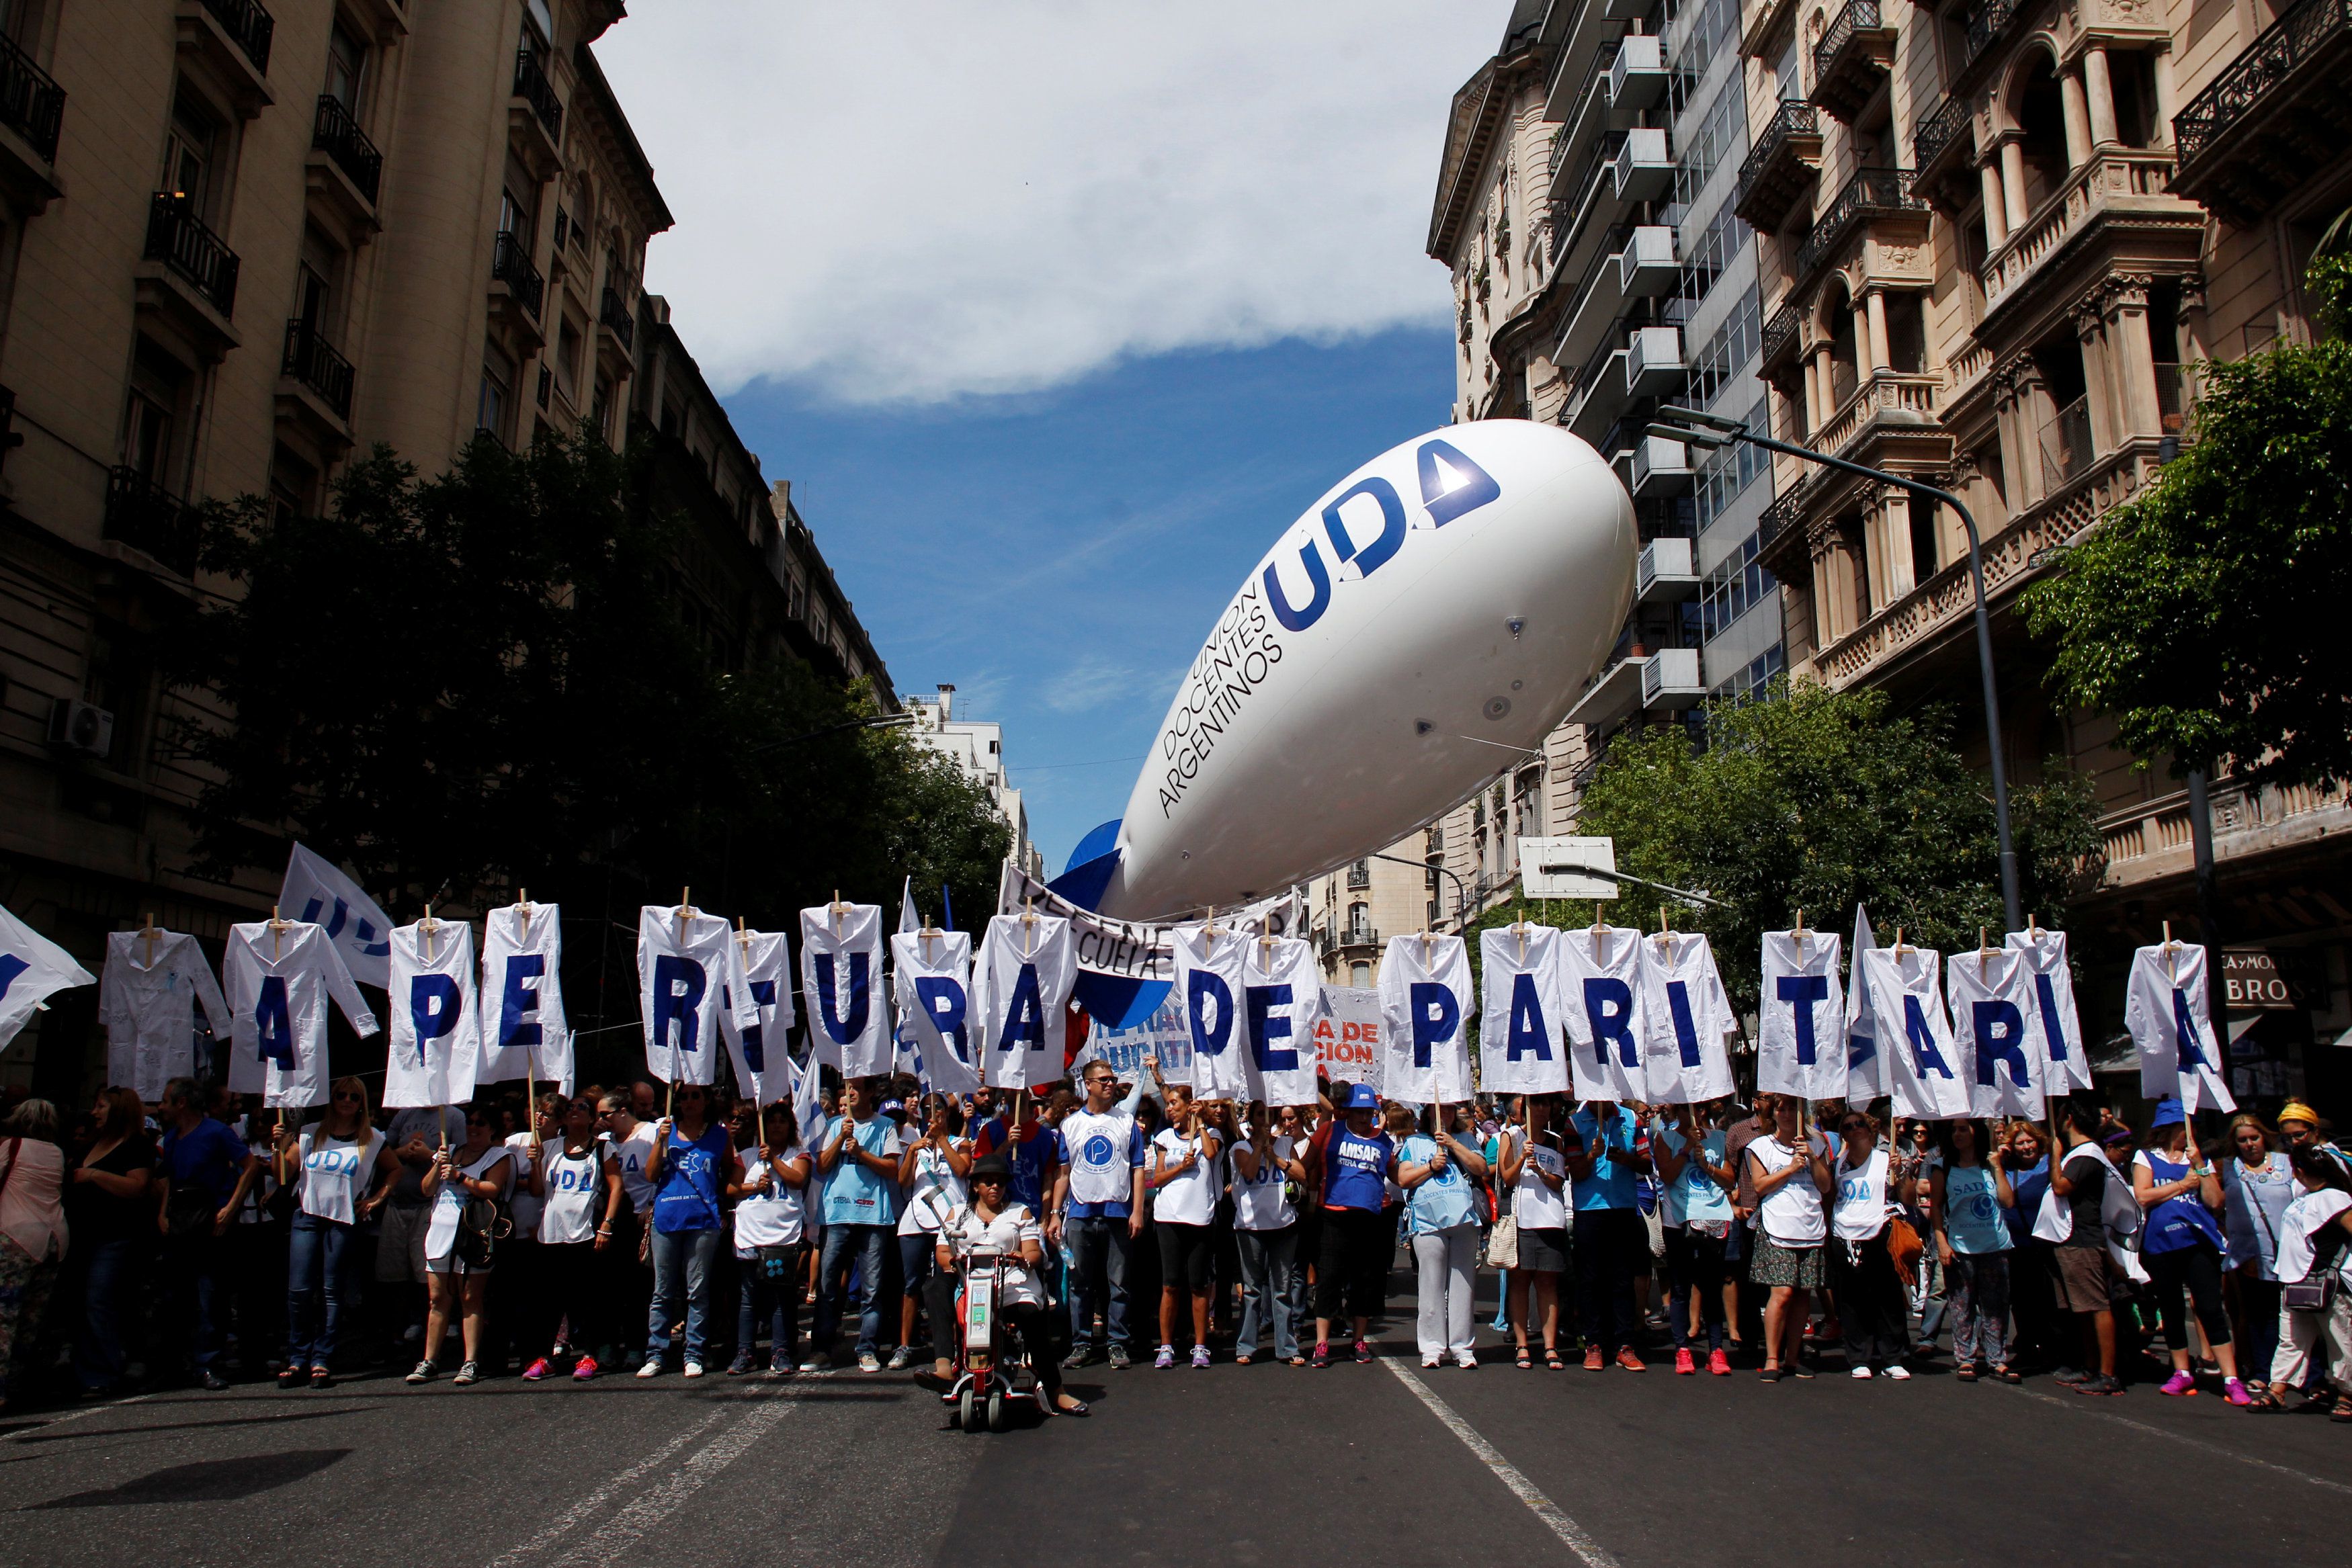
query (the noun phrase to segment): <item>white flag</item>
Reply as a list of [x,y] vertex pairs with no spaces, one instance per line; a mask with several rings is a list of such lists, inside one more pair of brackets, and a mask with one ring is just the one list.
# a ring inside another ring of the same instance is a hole
[[1479,1081],[1482,1091],[1498,1093],[1564,1093],[1569,1089],[1569,1070],[1562,1030],[1563,1010],[1559,994],[1560,932],[1549,926],[1516,923],[1508,927],[1489,928],[1481,933],[1481,1024],[1479,1044]]
[[[234,1093],[261,1092],[266,1108],[304,1108],[324,1104],[330,1099],[328,1002],[338,1005],[362,1040],[380,1030],[336,945],[321,926],[309,922],[265,921],[233,925],[226,948],[223,977],[233,1020],[228,1086]],[[388,982],[389,928],[385,933]]]
[[2136,950],[2127,982],[2125,1022],[2139,1054],[2143,1096],[2150,1100],[2177,1095],[2188,1113],[2208,1106],[2229,1112],[2237,1108],[2226,1082],[2223,1062],[2210,1016],[2207,982],[2208,952],[2201,945],[2175,944],[2143,946]]
[[562,987],[562,923],[559,904],[516,904],[490,909],[486,917],[482,967],[482,1061],[477,1082],[497,1082],[533,1076],[569,1095],[574,1090],[572,1041]]
[[1216,927],[1213,937],[1207,922],[1177,925],[1171,933],[1176,968],[1176,998],[1192,1049],[1189,1082],[1195,1099],[1213,1101],[1244,1101],[1251,1098],[1245,1031],[1238,1022],[1238,1006],[1243,985],[1244,949],[1251,939],[1229,925]]
[[1643,996],[1640,932],[1604,925],[1570,928],[1562,933],[1559,986],[1565,1028],[1569,1035],[1573,1093],[1580,1101],[1636,1102],[1646,1098],[1645,1038],[1650,1030]]
[[637,959],[646,1069],[658,1082],[708,1085],[716,1082],[719,1040],[718,1019],[722,1008],[733,1011],[737,1027],[756,1027],[761,1019],[742,974],[741,953],[725,919],[696,910],[681,917],[672,906],[641,905]]
[[1895,1115],[1924,1119],[1957,1119],[1972,1114],[1969,1089],[1958,1065],[1959,1058],[1941,992],[1939,953],[1907,946],[1870,951],[1862,959],[1873,1012],[1885,1025],[1882,1041]]
[[96,979],[62,947],[36,932],[5,908],[0,908],[0,1048],[13,1040],[44,999],[60,990],[96,983]]
[[1862,956],[1877,946],[1864,907],[1858,904],[1852,947],[1847,956],[1850,969],[1846,1002],[1847,1082],[1845,1094],[1849,1100],[1864,1103],[1874,1098],[1891,1094],[1885,1057],[1881,1041],[1892,1038],[1889,1030],[1880,1028],[1870,1007]]
[[1727,1040],[1738,1027],[1706,935],[1666,932],[1642,939],[1642,980],[1648,1025],[1644,1060],[1645,1100],[1654,1103],[1698,1103],[1731,1095],[1734,1086]]
[[1076,975],[1075,946],[1069,920],[1058,915],[1027,914],[993,915],[986,930],[975,971],[974,1005],[982,1024],[981,1045],[983,1082],[990,1087],[1020,1088],[1055,1082],[1064,1072],[1068,1005]]
[[1276,1108],[1285,1105],[1312,1106],[1316,1103],[1318,1055],[1314,1034],[1324,1015],[1319,967],[1309,944],[1297,938],[1260,936],[1249,940],[1243,966],[1244,982],[1240,1012],[1246,1037],[1251,1096]]
[[2033,977],[2020,949],[2005,948],[1988,953],[1957,954],[1947,966],[1947,984],[1953,1032],[1969,1089],[1972,1114],[1979,1117],[2021,1116],[2038,1119],[2043,1114],[2049,1073],[2032,1022],[2036,1009]]
[[1382,1015],[1384,1094],[1391,1099],[1417,1103],[1457,1103],[1472,1097],[1465,1026],[1471,1003],[1469,967],[1465,945],[1459,936],[1423,934],[1391,936],[1386,946],[1378,986]]
[[2064,1094],[2070,1088],[2090,1088],[2093,1082],[2075,1003],[2066,935],[2058,931],[2008,932],[2005,946],[2022,954],[2025,968],[2032,977],[2034,1007],[2030,1018],[2041,1055],[2048,1069],[2045,1089],[2052,1095]]
[[1757,1090],[1796,1096],[1807,1100],[1843,1099],[1847,1092],[1845,1010],[1840,988],[1842,944],[1836,934],[1769,930],[1762,935]]
[[808,1005],[809,1033],[819,1061],[838,1069],[848,1079],[887,1074],[893,1069],[895,1051],[882,975],[882,911],[877,904],[823,904],[802,910],[802,988]]
[[341,955],[347,968],[357,981],[381,988],[388,988],[389,935],[394,924],[384,911],[342,871],[298,842],[291,849],[278,903],[285,917],[320,925]]
[[723,997],[719,1018],[720,1029],[739,1091],[754,1104],[762,1107],[789,1097],[791,1086],[786,1061],[790,1051],[790,1032],[796,1019],[790,943],[787,934],[739,930],[734,936],[742,974],[758,1021],[748,1026],[738,1022],[733,996]]
[[[207,1073],[195,1047],[194,1009],[201,1003],[215,1043],[225,1043],[232,1036],[231,1016],[216,979],[194,936],[184,933],[133,930],[110,933],[100,985],[99,1019],[108,1034],[108,1083],[134,1087],[144,1103],[158,1103],[170,1078]],[[7,1006],[9,960],[0,956],[0,1011]],[[5,1041],[10,1027],[0,1020],[0,1041]]]
[[473,933],[468,923],[435,921],[429,931],[422,921],[394,929],[390,941],[388,997],[389,1039],[383,1104],[387,1108],[462,1105],[473,1098],[482,1056]]
[[969,932],[935,930],[926,937],[919,930],[894,935],[891,941],[895,988],[902,1031],[912,1037],[929,1089],[943,1093],[968,1094],[981,1087],[977,1052],[978,1019],[971,1007],[972,945]]

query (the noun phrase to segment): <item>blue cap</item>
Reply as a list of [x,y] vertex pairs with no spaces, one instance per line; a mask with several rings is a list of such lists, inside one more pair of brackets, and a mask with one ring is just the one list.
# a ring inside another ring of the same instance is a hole
[[1364,1083],[1352,1086],[1345,1109],[1351,1111],[1360,1109],[1378,1110],[1380,1103],[1378,1093]]
[[903,1116],[907,1114],[907,1108],[902,1101],[897,1099],[884,1100],[878,1107],[878,1112],[883,1114],[897,1116]]
[[2185,1124],[2187,1119],[2181,1102],[2176,1097],[2165,1097],[2157,1103],[2149,1126],[2152,1131],[2174,1125]]

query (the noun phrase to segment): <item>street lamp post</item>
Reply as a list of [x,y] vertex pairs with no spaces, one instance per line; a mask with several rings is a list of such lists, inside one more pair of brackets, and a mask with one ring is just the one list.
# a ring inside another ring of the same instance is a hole
[[1414,867],[1425,872],[1436,871],[1453,878],[1457,885],[1457,901],[1456,916],[1458,921],[1466,921],[1470,900],[1466,883],[1459,874],[1438,862],[1417,862],[1381,852],[1372,852],[1366,857]]
[[1979,536],[1971,514],[1957,495],[1917,480],[1754,434],[1741,421],[1668,404],[1659,410],[1660,420],[1648,427],[1651,434],[1710,448],[1739,442],[1891,485],[1950,507],[1960,517],[1968,538],[1969,569],[1974,592],[1974,621],[1987,725],[1998,839],[1999,863],[2005,915],[2010,930],[2022,929],[2016,856],[2012,833],[1986,588],[1982,570]]

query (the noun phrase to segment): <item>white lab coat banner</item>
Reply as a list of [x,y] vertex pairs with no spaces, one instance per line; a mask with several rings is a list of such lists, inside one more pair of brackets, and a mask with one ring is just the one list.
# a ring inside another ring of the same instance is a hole
[[2036,1004],[2033,977],[2018,948],[1955,955],[1947,965],[1947,985],[1953,1033],[1969,1088],[1972,1114],[1978,1117],[2021,1116],[2038,1119],[2042,1115],[2049,1075],[2034,1025]]
[[1484,1092],[1495,1093],[1565,1093],[1570,1078],[1559,992],[1560,931],[1549,926],[1522,923],[1481,932],[1481,1021],[1479,1045],[1479,1085]]
[[1836,935],[1811,931],[1768,931],[1762,934],[1757,1088],[1759,1092],[1794,1095],[1808,1101],[1845,1098],[1847,1084],[1845,1007],[1841,989],[1842,941]]
[[1878,1025],[1868,999],[1863,956],[1876,946],[1865,907],[1858,904],[1852,946],[1847,955],[1849,967],[1846,1009],[1847,1099],[1860,1103],[1890,1093],[1886,1059],[1880,1043],[1892,1036]]
[[966,931],[919,931],[897,933],[891,939],[894,981],[901,1030],[911,1038],[919,1054],[921,1076],[930,1090],[946,1093],[970,1093],[980,1088],[978,1042],[980,1019],[971,1010],[972,941]]
[[1870,1003],[1881,1029],[1879,1042],[1886,1060],[1895,1114],[1919,1119],[1958,1119],[1972,1115],[1969,1086],[1959,1067],[1959,1055],[1940,989],[1940,955],[1933,950],[1906,946],[1874,949],[1861,956]]
[[2151,1100],[2177,1094],[2187,1113],[2205,1108],[2235,1111],[2210,1014],[2207,981],[2208,950],[2200,945],[2174,944],[2142,946],[2135,952],[2126,988],[2125,1021],[2139,1054],[2143,1096]]
[[725,919],[696,910],[681,917],[673,906],[641,905],[637,959],[643,1034],[647,1071],[660,1082],[709,1085],[716,1082],[719,1046],[719,1016],[723,1009],[732,1009],[738,1028],[756,1027],[761,1020],[742,973],[742,955]]
[[[265,1108],[305,1108],[325,1104],[330,1100],[328,1003],[338,1005],[361,1039],[377,1034],[380,1025],[362,998],[339,947],[322,926],[310,922],[266,921],[233,925],[226,947],[223,978],[233,1022],[228,1085],[233,1093],[262,1093]],[[388,982],[390,927],[384,933]]]
[[1459,936],[1422,934],[1391,936],[1386,945],[1379,984],[1382,1018],[1382,1092],[1391,1099],[1417,1103],[1458,1103],[1473,1095],[1466,1040],[1472,993],[1466,947]]
[[388,988],[389,935],[394,924],[384,911],[341,870],[298,842],[291,850],[277,904],[285,918],[320,925],[343,958],[346,967],[356,981],[380,988]]
[[41,1003],[58,991],[98,982],[65,949],[33,930],[4,907],[0,907],[0,1048],[14,1039]]
[[1319,967],[1309,944],[1297,938],[1261,936],[1249,939],[1244,959],[1240,1014],[1245,1040],[1250,1097],[1274,1106],[1314,1106],[1317,1099],[1317,1031],[1323,1019],[1323,994]]
[[2063,931],[2038,930],[2007,933],[2004,945],[2021,954],[2033,990],[2034,1009],[2030,1019],[2036,1036],[2039,1051],[2047,1067],[2046,1092],[2053,1095],[2063,1094],[2071,1088],[2092,1087],[2089,1060],[2084,1050],[2074,991],[2066,936]]
[[790,1032],[796,1020],[790,940],[785,933],[738,931],[733,938],[741,963],[742,976],[759,1021],[749,1025],[739,1023],[733,996],[723,997],[719,1018],[720,1030],[740,1092],[762,1107],[790,1097]]
[[1023,1088],[1056,1081],[1064,1074],[1068,1006],[1077,971],[1071,922],[1055,915],[999,915],[991,918],[975,968],[975,1003],[983,1025],[981,1046],[983,1082],[990,1087]]
[[867,1077],[891,1072],[896,1055],[883,977],[882,909],[875,904],[829,904],[803,909],[801,974],[810,1036],[820,1062],[837,1068],[846,1079]]
[[1604,925],[1567,929],[1561,936],[1559,987],[1563,1023],[1569,1040],[1573,1093],[1577,1099],[1623,1103],[1646,1099],[1645,1040],[1651,1030],[1643,984],[1641,932]]
[[1667,1104],[1699,1103],[1730,1095],[1735,1091],[1727,1041],[1738,1028],[1706,935],[1668,932],[1642,938],[1641,975],[1648,1028],[1644,1055],[1645,1101]]
[[1175,993],[1192,1048],[1189,1081],[1195,1099],[1239,1102],[1252,1097],[1245,1032],[1239,1020],[1244,950],[1251,937],[1231,926],[1200,922],[1177,925],[1171,933],[1176,969]]
[[[111,932],[100,983],[99,1018],[108,1035],[108,1083],[131,1086],[147,1103],[160,1103],[165,1084],[175,1076],[207,1076],[210,1064],[200,1061],[195,1046],[194,1009],[201,1003],[214,1040],[225,1043],[231,1036],[231,1014],[211,967],[193,935],[159,930]],[[0,979],[0,1009],[5,1008],[8,987]],[[6,956],[0,956],[0,972],[9,967]]]
[[478,1083],[534,1078],[569,1095],[574,1089],[573,1041],[563,997],[561,970],[562,945],[560,904],[515,904],[490,909],[486,916],[481,974],[483,1054]]
[[389,1041],[383,1103],[386,1109],[460,1105],[473,1099],[482,1054],[473,933],[468,924],[438,920],[397,927],[391,933],[387,1004]]

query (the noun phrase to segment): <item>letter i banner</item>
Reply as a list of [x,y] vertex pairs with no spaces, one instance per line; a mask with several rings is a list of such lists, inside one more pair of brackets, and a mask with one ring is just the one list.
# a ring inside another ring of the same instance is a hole
[[982,1024],[980,1046],[983,1084],[990,1087],[1022,1088],[1054,1082],[1064,1074],[1066,1015],[1076,976],[1074,936],[1068,918],[1026,912],[991,917],[975,968],[973,1005]]
[[1381,1092],[1390,1099],[1415,1103],[1459,1103],[1473,1096],[1466,1037],[1471,1007],[1471,985],[1466,946],[1459,936],[1420,934],[1391,936],[1386,945],[1378,988],[1382,1018]]
[[1838,935],[1811,930],[1769,931],[1762,934],[1757,1082],[1759,1092],[1794,1095],[1811,1101],[1844,1098],[1847,1092],[1846,1017],[1841,971],[1843,944]]
[[1478,1057],[1480,1088],[1495,1093],[1564,1093],[1569,1090],[1569,1062],[1560,1024],[1564,1016],[1559,989],[1561,933],[1553,927],[1529,924],[1486,929],[1481,933],[1481,1021]]
[[894,1065],[896,1051],[883,985],[883,912],[878,905],[832,903],[801,911],[801,977],[809,1032],[817,1061],[836,1068],[846,1079],[887,1074]]
[[1699,1103],[1733,1094],[1734,1087],[1727,1042],[1738,1028],[1707,936],[1697,933],[1664,932],[1641,938],[1641,977],[1648,1026],[1644,1066],[1648,1103],[1667,1104]]
[[394,929],[390,936],[387,995],[389,1040],[383,1103],[386,1109],[464,1104],[474,1097],[482,1056],[473,932],[467,923],[437,920],[421,921]]
[[1252,938],[1229,924],[1218,926],[1213,921],[1177,925],[1171,932],[1176,979],[1174,995],[1192,1048],[1189,1082],[1195,1099],[1244,1102],[1254,1097],[1249,1064],[1249,1041],[1239,1014],[1245,987],[1244,958]]
[[742,956],[727,920],[695,909],[680,915],[675,906],[641,906],[637,961],[646,1067],[652,1077],[667,1083],[714,1084],[719,1045],[718,1019],[722,1009],[733,1010],[737,1028],[757,1027],[760,1019],[742,970]]
[[1325,1016],[1325,999],[1318,964],[1309,945],[1301,939],[1262,936],[1249,937],[1244,961],[1240,1011],[1249,1080],[1249,1096],[1271,1106],[1314,1106],[1318,1092],[1316,1033]]
[[967,931],[933,931],[927,936],[919,931],[902,931],[891,937],[894,985],[901,1029],[913,1039],[929,1089],[942,1093],[969,1093],[980,1088],[979,1057],[980,1019],[971,1009],[972,938]]
[[1643,983],[1643,940],[1639,931],[1601,925],[1562,932],[1559,985],[1570,1049],[1573,1092],[1578,1100],[1641,1101],[1647,1096],[1644,1038],[1650,1032]]
[[1879,1050],[1885,1055],[1895,1114],[1919,1119],[1958,1119],[1973,1115],[1971,1092],[1942,996],[1940,955],[1935,951],[1906,946],[1875,948],[1862,956],[1866,991],[1877,1028]]
[[2005,946],[2021,953],[2033,989],[2034,1009],[2028,1018],[2048,1071],[2045,1087],[2052,1095],[2063,1094],[2071,1088],[2092,1088],[2093,1082],[2074,994],[2067,937],[2064,932],[2039,929],[2006,934]]
[[573,1043],[563,998],[561,970],[562,945],[560,904],[520,903],[489,910],[486,915],[481,963],[482,1061],[477,1083],[533,1079],[569,1094],[574,1091]]
[[796,1021],[791,946],[787,934],[737,930],[732,938],[741,959],[744,982],[760,1021],[747,1027],[737,1022],[732,994],[723,998],[719,1017],[720,1030],[739,1091],[760,1107],[790,1098],[793,1083],[788,1059],[790,1031]]
[[1969,1086],[1971,1114],[1978,1117],[2021,1116],[2039,1120],[2044,1113],[2050,1075],[2036,1025],[2035,977],[2020,949],[2011,947],[1987,952],[1958,952],[1948,960],[1947,979],[1951,1022],[1960,1066]]
[[2234,1112],[2236,1104],[2228,1088],[2221,1048],[2211,1024],[2208,997],[2208,950],[2202,946],[2169,942],[2137,948],[2127,982],[2125,1021],[2139,1056],[2143,1096],[2151,1100],[2177,1095],[2188,1113],[2206,1107]]

